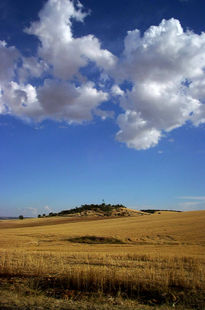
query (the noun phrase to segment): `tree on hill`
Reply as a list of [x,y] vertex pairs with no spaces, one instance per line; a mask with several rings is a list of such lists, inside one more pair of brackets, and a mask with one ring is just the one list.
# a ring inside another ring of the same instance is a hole
[[110,215],[113,210],[116,210],[122,208],[127,208],[123,205],[119,204],[113,205],[109,204],[105,204],[104,202],[101,204],[86,204],[82,205],[79,207],[74,208],[69,210],[64,210],[58,213],[58,215],[65,215],[79,213],[87,211],[102,212],[108,215]]

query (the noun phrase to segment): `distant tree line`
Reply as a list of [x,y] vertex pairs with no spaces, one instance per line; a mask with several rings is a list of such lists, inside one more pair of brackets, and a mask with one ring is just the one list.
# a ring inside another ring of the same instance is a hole
[[170,210],[156,209],[142,209],[139,211],[150,213],[152,214],[156,212],[166,211],[173,212],[181,212],[183,211],[175,210]]
[[41,215],[42,214],[38,214],[38,218],[49,217],[53,216],[57,216],[59,214],[57,213],[50,212],[47,216],[45,213]]

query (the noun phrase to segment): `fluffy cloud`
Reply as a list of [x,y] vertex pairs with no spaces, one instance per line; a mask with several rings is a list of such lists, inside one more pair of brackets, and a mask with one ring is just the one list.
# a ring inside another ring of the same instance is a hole
[[44,86],[38,89],[38,97],[40,102],[43,109],[44,118],[49,117],[58,120],[64,120],[70,122],[81,122],[85,120],[92,120],[92,114],[101,102],[107,100],[108,96],[107,94],[101,91],[97,91],[93,83],[89,82],[77,87],[73,84],[66,82],[60,82],[53,80],[46,80]]
[[125,39],[125,46],[122,58],[120,58],[113,74],[120,84],[125,80],[131,81],[132,89],[125,92],[120,101],[121,107],[125,110],[125,114],[119,115],[118,120],[120,130],[117,135],[117,139],[125,143],[130,147],[138,149],[145,149],[153,146],[157,144],[162,133],[184,125],[187,121],[191,121],[196,125],[205,121],[205,109],[202,103],[205,97],[204,87],[205,79],[204,69],[205,63],[205,34],[198,35],[188,31],[184,32],[178,20],[172,19],[162,21],[159,26],[152,26],[141,36],[139,30],[129,31]]
[[[29,57],[23,57],[15,47],[8,47],[4,41],[0,41],[0,113],[8,113],[27,120],[41,121],[48,118],[58,121],[76,122],[80,123],[91,120],[94,114],[99,116],[103,119],[114,116],[113,111],[105,111],[101,109],[101,102],[109,100],[114,104],[118,102],[122,110],[116,119],[119,129],[116,139],[131,148],[144,150],[157,145],[161,138],[168,132],[185,124],[189,121],[197,126],[205,121],[205,35],[183,30],[178,19],[163,20],[158,26],[151,26],[142,36],[138,29],[128,31],[124,41],[124,51],[118,58],[107,50],[102,48],[98,39],[93,35],[88,35],[81,37],[74,37],[72,30],[72,20],[83,22],[87,14],[83,10],[82,4],[67,0],[48,0],[40,12],[38,21],[32,22],[25,32],[35,36],[39,39],[39,47],[36,55]],[[90,65],[97,67],[99,78],[96,84],[89,81],[87,71]]]
[[[111,68],[115,62],[115,57],[107,50],[101,49],[100,42],[92,35],[90,35],[74,39],[71,28],[72,24],[71,20],[83,21],[87,13],[82,12],[83,7],[78,1],[77,8],[71,0],[48,0],[39,14],[39,21],[34,22],[24,31],[30,34],[37,36],[40,42],[38,50],[38,55],[30,57],[24,57],[17,52],[14,47],[7,48],[5,42],[1,42],[0,49],[0,54],[2,60],[0,78],[0,82],[4,77],[6,84],[2,89],[0,102],[0,113],[8,113],[28,120],[31,119],[38,121],[48,118],[56,120],[64,120],[70,122],[81,122],[87,120],[91,120],[93,113],[103,118],[111,117],[112,113],[105,111],[101,111],[99,107],[102,102],[108,99],[108,95],[104,92],[96,89],[94,84],[86,80],[86,75],[82,78],[79,72],[80,68],[87,65],[92,61],[98,66],[100,70]],[[33,78],[40,78],[42,86],[37,87],[27,82]],[[21,65],[13,64],[18,55],[21,59]],[[13,80],[15,68],[17,71],[17,75],[14,82]],[[45,80],[46,75],[50,78]]]
[[125,93],[124,92],[118,85],[113,85],[111,89],[111,92],[113,96],[121,96]]
[[94,87],[93,83],[89,82],[77,87],[73,84],[68,82],[61,82],[54,80],[46,80],[43,86],[37,89],[30,84],[24,85],[20,85],[15,82],[12,82],[7,86],[1,99],[4,107],[4,112],[20,117],[26,120],[32,119],[38,121],[49,118],[59,121],[77,122],[79,123],[83,121],[92,119],[92,112],[93,114],[101,102],[107,100],[108,95],[101,91],[97,91]]
[[18,70],[18,74],[19,80],[23,83],[30,77],[34,78],[38,78],[42,76],[42,74],[48,71],[49,71],[49,66],[41,59],[34,57],[22,57],[22,65]]
[[7,82],[13,78],[15,73],[16,66],[16,62],[19,56],[19,54],[16,48],[14,47],[7,47],[7,45],[5,41],[0,41],[0,81],[1,85]]
[[147,122],[141,118],[139,113],[132,111],[127,110],[124,114],[119,115],[118,120],[117,119],[118,124],[121,129],[120,130],[117,134],[117,140],[121,142],[125,142],[126,141],[127,146],[131,148],[140,149],[146,149],[156,145],[160,139],[161,135],[160,131],[155,128],[150,126]]
[[87,14],[82,12],[82,4],[76,9],[74,6],[73,2],[66,0],[49,0],[39,14],[39,21],[32,23],[30,27],[25,30],[28,34],[31,34],[37,36],[41,43],[38,52],[39,56],[45,60],[53,69],[54,75],[59,78],[67,80],[78,73],[80,68],[87,65],[89,61],[94,61],[99,66],[103,68],[108,68],[114,65],[115,61],[115,58],[109,51],[101,49],[100,43],[97,38],[92,35],[88,35],[80,38],[74,38],[71,29],[71,19],[75,19],[82,22],[86,15]]
[[34,87],[30,84],[24,85],[20,85],[17,83],[12,81],[5,87],[4,92],[1,98],[1,103],[4,109],[2,112],[5,113],[17,116],[23,119],[28,120],[31,118],[39,117],[42,113],[42,109],[38,100],[37,95],[36,88]]

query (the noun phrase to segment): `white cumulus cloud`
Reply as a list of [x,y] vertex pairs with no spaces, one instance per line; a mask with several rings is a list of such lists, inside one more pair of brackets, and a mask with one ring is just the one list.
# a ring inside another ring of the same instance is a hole
[[205,33],[198,35],[189,31],[183,31],[179,21],[175,19],[163,20],[159,26],[151,26],[142,37],[139,30],[129,31],[125,39],[125,47],[122,57],[120,57],[113,73],[119,84],[126,80],[132,84],[131,90],[127,90],[121,98],[120,105],[126,112],[118,117],[118,122],[120,129],[117,135],[117,139],[125,143],[130,147],[137,149],[145,149],[156,145],[164,132],[168,132],[183,125],[188,121],[192,121],[196,125],[205,121],[205,107],[203,103],[205,93],[203,86],[205,82],[205,76],[204,72],[205,62]]
[[111,91],[112,95],[117,96],[121,96],[125,93],[124,92],[118,85],[113,85],[111,89]]
[[10,47],[8,47],[6,42],[4,41],[0,41],[0,83],[2,84],[7,82],[11,80],[14,76],[15,72],[14,73],[16,66],[16,62],[19,56],[19,54],[16,48],[12,46]]
[[36,57],[22,57],[22,67],[18,69],[18,73],[19,79],[22,83],[26,81],[29,77],[40,78],[43,73],[48,71],[49,69],[49,67],[43,60]]
[[24,84],[19,84],[15,82],[12,81],[4,88],[4,92],[1,98],[1,102],[4,109],[3,113],[14,115],[26,120],[29,120],[29,118],[34,118],[39,117],[42,113],[42,109],[38,100],[37,95],[36,88],[30,84],[22,85]]
[[[114,65],[116,57],[112,55],[109,51],[102,49],[99,41],[96,37],[92,35],[76,38],[73,37],[72,28],[72,19],[82,22],[87,14],[83,12],[83,7],[78,1],[75,7],[73,0],[48,0],[40,12],[38,21],[32,22],[25,32],[38,38],[40,42],[37,55],[29,57],[24,57],[13,47],[7,47],[4,41],[0,42],[0,108],[0,113],[15,115],[23,119],[28,120],[41,121],[48,118],[60,121],[76,122],[80,123],[84,121],[91,120],[94,113],[102,118],[112,117],[112,113],[108,111],[101,111],[100,104],[104,101],[108,99],[108,94],[96,88],[95,84],[88,81],[86,76],[82,77],[79,71],[82,67],[87,65],[91,62],[95,62],[103,74],[104,69],[110,68]],[[41,78],[40,87],[30,83],[30,78]],[[21,59],[21,65],[14,62],[19,58]],[[13,76],[16,68],[17,75]],[[50,77],[46,80],[46,75]]]
[[39,21],[33,22],[29,28],[24,30],[28,33],[37,36],[41,43],[38,52],[39,56],[45,60],[53,69],[54,75],[59,78],[66,80],[72,78],[73,75],[77,74],[80,68],[87,65],[89,61],[94,61],[99,66],[103,68],[108,68],[115,64],[115,57],[107,50],[101,49],[100,42],[95,36],[91,35],[75,38],[73,36],[71,27],[72,25],[71,18],[82,22],[87,14],[82,11],[82,6],[75,8],[73,2],[68,0],[49,0],[39,14]]
[[140,117],[139,113],[132,111],[127,110],[124,114],[120,114],[117,120],[118,124],[121,129],[120,130],[117,134],[117,140],[121,142],[125,142],[126,141],[127,146],[131,148],[139,149],[146,149],[156,145],[158,142],[161,136],[160,131],[151,126],[144,120]]
[[[184,30],[177,19],[163,20],[156,26],[152,26],[142,35],[138,29],[128,31],[124,41],[124,52],[118,57],[114,56],[111,52],[101,47],[101,42],[92,34],[79,37],[74,36],[72,28],[73,21],[84,22],[87,15],[81,3],[68,0],[48,0],[39,13],[39,19],[31,23],[29,27],[24,30],[27,34],[35,36],[39,41],[37,54],[29,57],[22,56],[16,48],[7,46],[6,41],[0,41],[0,113],[14,115],[26,120],[42,121],[49,118],[57,121],[80,122],[92,120],[94,114],[104,119],[108,117],[115,117],[114,112],[101,109],[101,103],[108,100],[114,105],[118,102],[121,110],[115,118],[119,128],[115,138],[132,149],[143,150],[156,146],[166,133],[182,126],[189,122],[196,126],[205,122],[205,33],[197,34],[192,31]],[[100,78],[95,83],[90,81],[86,72],[90,65],[96,66]]]
[[89,82],[85,83],[81,86],[77,87],[73,84],[68,82],[59,82],[55,80],[46,80],[43,86],[38,89],[38,96],[43,112],[41,113],[41,117],[46,118],[50,118],[58,120],[62,120],[70,122],[81,122],[85,120],[92,120],[92,114],[101,102],[105,101],[108,97],[106,93],[102,91],[99,91],[95,88],[93,83]]

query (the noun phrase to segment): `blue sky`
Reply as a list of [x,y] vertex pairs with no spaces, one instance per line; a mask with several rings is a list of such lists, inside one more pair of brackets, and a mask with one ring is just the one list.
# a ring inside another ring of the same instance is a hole
[[101,203],[103,198],[106,203],[120,203],[136,209],[149,208],[188,210],[205,209],[205,166],[204,162],[205,148],[205,37],[204,30],[205,2],[198,0],[134,0],[102,1],[38,0],[29,2],[24,0],[2,0],[0,6],[0,199],[0,216],[35,216],[40,213],[47,213],[75,207],[85,203]]

